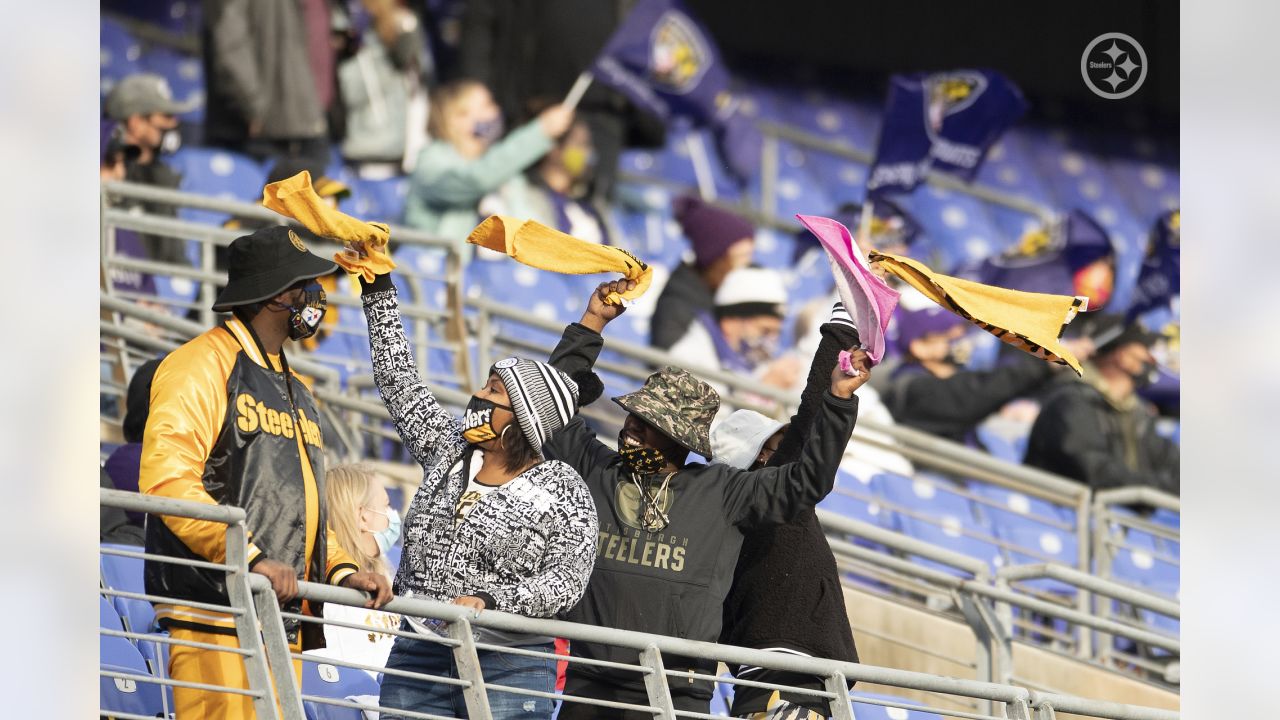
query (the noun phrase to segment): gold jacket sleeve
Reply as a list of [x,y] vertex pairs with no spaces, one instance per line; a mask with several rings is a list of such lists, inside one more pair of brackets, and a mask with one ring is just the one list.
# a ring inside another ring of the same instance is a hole
[[[139,490],[144,494],[198,502],[213,505],[217,503],[205,490],[202,480],[206,461],[218,436],[226,414],[226,383],[235,361],[235,341],[228,336],[229,345],[219,342],[217,329],[174,351],[158,368],[152,385],[150,414],[145,428],[139,478]],[[225,524],[178,517],[164,516],[163,521],[192,551],[212,562],[224,562],[226,557]],[[254,561],[262,552],[251,543],[249,549],[249,561]]]

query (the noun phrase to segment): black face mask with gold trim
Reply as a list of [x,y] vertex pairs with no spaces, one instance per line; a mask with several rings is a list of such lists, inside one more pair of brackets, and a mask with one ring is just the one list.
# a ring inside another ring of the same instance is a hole
[[478,444],[499,437],[492,424],[494,409],[501,408],[511,412],[511,407],[499,405],[487,399],[473,396],[466,406],[462,423],[463,430],[462,435],[463,439],[472,444]]

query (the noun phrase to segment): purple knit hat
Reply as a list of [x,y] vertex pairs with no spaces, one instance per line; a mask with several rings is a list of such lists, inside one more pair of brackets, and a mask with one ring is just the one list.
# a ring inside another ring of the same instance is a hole
[[955,327],[967,323],[964,319],[940,307],[934,306],[916,310],[909,310],[899,307],[894,317],[896,329],[898,351],[904,355],[908,354],[910,343],[915,340],[931,334],[943,333]]
[[750,222],[733,213],[708,205],[698,198],[691,196],[682,196],[674,202],[674,215],[692,246],[697,267],[706,268],[723,256],[734,243],[742,239],[754,237],[755,228]]

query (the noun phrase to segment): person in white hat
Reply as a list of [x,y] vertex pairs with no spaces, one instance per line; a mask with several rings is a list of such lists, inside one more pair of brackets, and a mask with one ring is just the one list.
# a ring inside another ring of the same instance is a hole
[[[787,295],[783,278],[775,271],[754,266],[731,271],[715,292],[713,310],[698,314],[683,337],[671,347],[670,352],[693,367],[716,369],[755,377],[765,384],[789,390],[796,383],[800,370],[799,363],[788,360],[778,362]],[[712,384],[720,392],[724,392],[725,388]]]

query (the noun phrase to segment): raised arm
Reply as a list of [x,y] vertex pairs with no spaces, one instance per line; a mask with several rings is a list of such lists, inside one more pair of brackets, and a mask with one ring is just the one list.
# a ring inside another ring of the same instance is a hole
[[429,202],[453,205],[466,205],[476,203],[486,194],[496,189],[542,157],[552,148],[553,140],[537,119],[515,130],[491,147],[481,156],[472,160],[441,165],[431,162],[418,163],[414,172],[417,187],[423,198]]
[[572,607],[583,596],[594,565],[598,528],[598,520],[593,500],[585,486],[575,478],[572,485],[566,489],[567,497],[563,497],[553,508],[554,524],[540,572],[517,583],[489,587],[473,594],[485,600],[488,608],[533,617],[551,617]]
[[811,508],[831,491],[839,464],[856,420],[858,400],[853,392],[869,378],[870,371],[863,351],[853,351],[853,365],[861,371],[858,376],[847,376],[837,368],[832,370],[830,389],[823,394],[810,437],[795,463],[752,471],[731,470],[725,495],[728,516],[735,525],[748,526],[779,524],[788,522],[804,509]]
[[844,348],[860,346],[859,333],[843,307],[843,303],[837,302],[833,308],[831,318],[820,327],[821,338],[817,352],[811,362],[810,369],[799,407],[793,416],[778,449],[766,465],[778,466],[793,462],[798,458],[821,406],[822,398],[829,386],[831,374],[837,363],[839,352]]
[[459,422],[441,407],[420,377],[403,326],[398,308],[397,293],[388,273],[363,286],[364,311],[367,318],[375,384],[405,446],[415,460],[425,468],[436,458],[449,454],[460,454],[465,447]]

